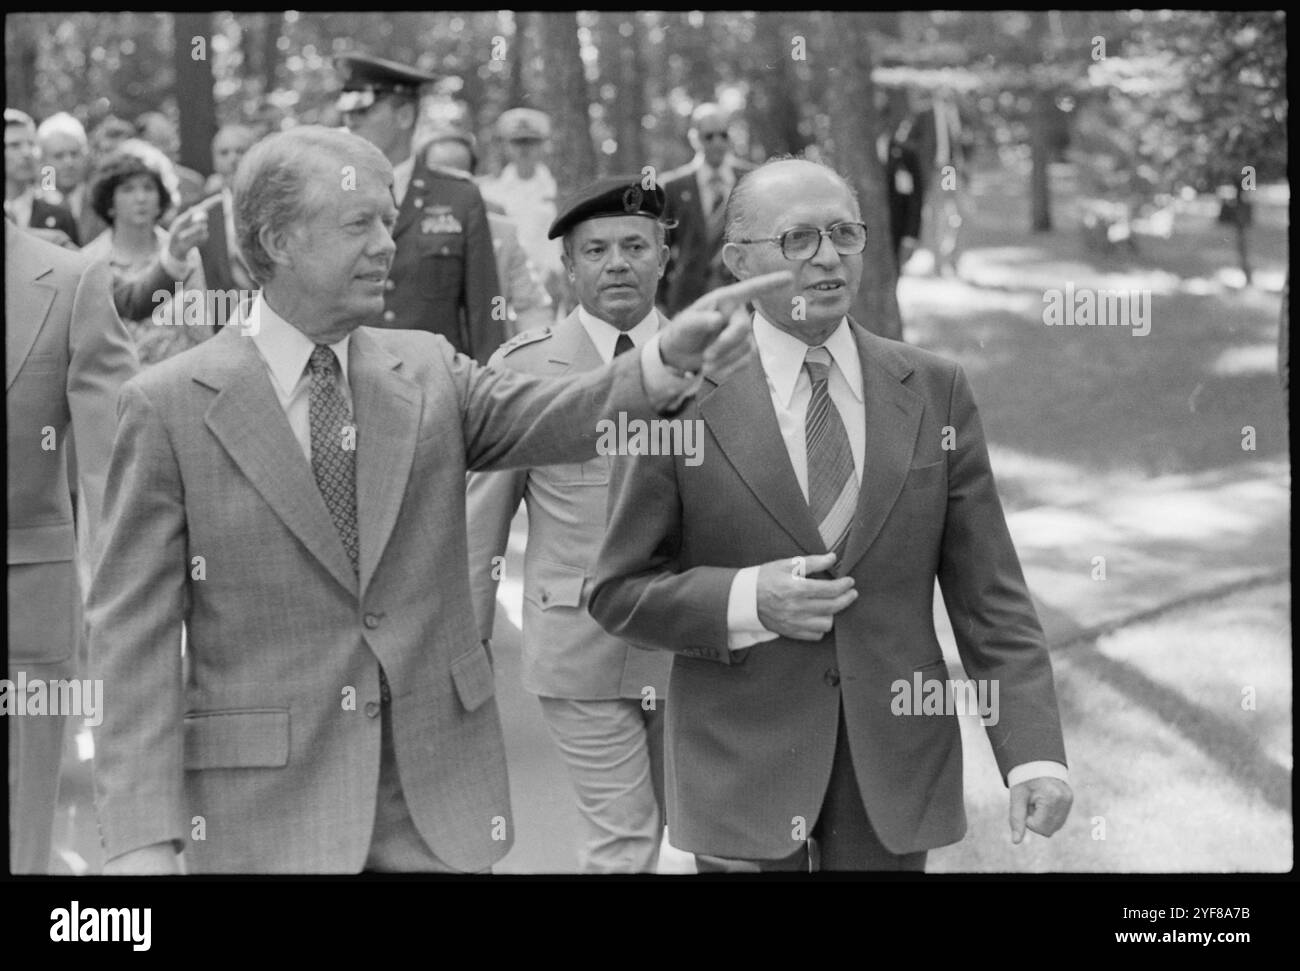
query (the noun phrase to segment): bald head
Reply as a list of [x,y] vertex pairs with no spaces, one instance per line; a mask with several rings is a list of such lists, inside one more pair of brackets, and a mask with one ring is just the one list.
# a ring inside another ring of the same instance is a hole
[[725,212],[725,238],[730,241],[774,234],[768,230],[774,219],[778,219],[789,202],[797,199],[807,187],[817,184],[828,184],[836,187],[845,194],[856,219],[862,218],[855,191],[848,182],[833,169],[823,163],[790,157],[782,157],[768,160],[743,177],[729,196]]

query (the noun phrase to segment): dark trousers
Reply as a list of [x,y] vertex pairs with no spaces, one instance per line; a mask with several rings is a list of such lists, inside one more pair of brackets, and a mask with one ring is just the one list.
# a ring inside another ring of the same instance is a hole
[[923,871],[927,855],[925,851],[903,854],[893,854],[880,842],[865,811],[852,762],[842,702],[839,713],[836,746],[830,778],[819,816],[810,833],[810,840],[788,857],[768,860],[730,860],[696,854],[698,872]]

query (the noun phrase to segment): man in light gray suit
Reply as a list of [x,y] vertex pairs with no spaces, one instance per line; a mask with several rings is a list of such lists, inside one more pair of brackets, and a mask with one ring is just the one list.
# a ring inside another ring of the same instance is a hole
[[[118,391],[139,369],[131,339],[113,308],[109,269],[26,233],[5,219],[5,339],[8,494],[7,590],[8,679],[16,682],[23,675],[29,685],[79,677],[78,647],[82,642],[82,588],[77,567],[78,544],[86,554],[93,551],[114,432]],[[57,713],[8,718],[10,866],[13,873],[47,872],[67,714]],[[84,517],[75,530],[68,460],[70,448],[76,453]]]
[[[640,650],[604,632],[586,610],[596,558],[604,537],[611,455],[599,455],[585,462],[470,475],[468,486],[471,583],[482,636],[491,636],[500,557],[505,552],[511,520],[522,499],[527,503],[529,534],[524,570],[523,677],[525,689],[539,696],[543,716],[568,768],[586,830],[578,862],[583,873],[655,872],[663,833],[663,712],[671,653]],[[618,355],[647,344],[664,322],[654,308],[655,290],[666,265],[663,189],[640,190],[638,175],[603,179],[578,191],[562,207],[549,236],[564,239],[564,265],[581,304],[561,324],[521,334],[494,354],[491,364],[539,375],[563,375],[599,368]]]
[[[90,595],[91,661],[111,700],[96,745],[96,796],[109,873],[175,873],[182,849],[193,872],[484,871],[507,852],[513,840],[504,751],[489,658],[477,634],[466,567],[464,484],[467,470],[576,461],[594,456],[599,417],[621,411],[645,415],[682,406],[705,370],[733,364],[746,350],[744,315],[702,311],[679,319],[637,354],[570,380],[547,380],[480,368],[430,332],[361,327],[381,309],[394,250],[393,167],[374,146],[347,132],[303,125],[254,145],[235,174],[234,195],[240,249],[263,290],[218,336],[153,368],[125,386],[105,501],[107,539]],[[185,685],[175,636],[185,624],[191,672]]]

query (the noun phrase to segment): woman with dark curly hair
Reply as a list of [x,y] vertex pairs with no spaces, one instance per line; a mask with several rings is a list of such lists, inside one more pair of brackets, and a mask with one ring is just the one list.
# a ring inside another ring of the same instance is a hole
[[[215,333],[203,310],[206,285],[198,250],[189,244],[190,234],[181,230],[193,221],[178,220],[170,234],[159,225],[178,199],[175,175],[167,158],[151,145],[130,139],[100,161],[91,180],[90,205],[110,226],[81,250],[93,260],[107,260],[118,284],[148,272],[161,262],[176,285],[170,290],[154,290],[147,306],[117,300],[119,312],[134,338],[142,366],[158,362],[197,344]],[[115,295],[126,291],[115,286]]]

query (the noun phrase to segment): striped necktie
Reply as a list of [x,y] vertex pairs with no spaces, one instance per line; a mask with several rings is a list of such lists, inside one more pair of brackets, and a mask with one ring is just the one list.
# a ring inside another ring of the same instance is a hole
[[809,376],[812,390],[805,421],[808,477],[808,503],[827,549],[842,557],[844,544],[855,516],[859,486],[847,434],[840,415],[829,394],[828,385],[831,357],[826,348],[821,346],[808,349],[804,366]]

